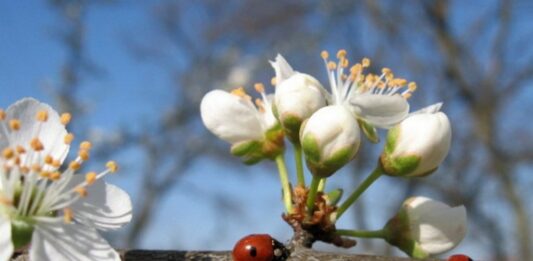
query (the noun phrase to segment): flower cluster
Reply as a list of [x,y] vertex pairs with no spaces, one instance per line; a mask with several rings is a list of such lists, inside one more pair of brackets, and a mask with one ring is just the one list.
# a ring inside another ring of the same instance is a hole
[[60,115],[49,106],[31,98],[24,98],[11,106],[5,111],[0,109],[0,149],[2,154],[0,160],[0,261],[9,260],[15,250],[29,247],[29,260],[120,260],[118,253],[99,235],[98,230],[117,229],[131,220],[132,205],[128,194],[116,186],[106,183],[101,179],[107,174],[116,172],[119,166],[111,160],[101,172],[89,172],[84,175],[78,173],[82,165],[90,158],[91,143],[85,141],[81,143],[75,159],[64,165],[74,137],[72,133],[68,133],[65,127],[72,117],[67,113]]
[[[351,65],[345,50],[340,50],[332,61],[328,52],[323,51],[321,55],[326,68],[329,91],[313,76],[294,70],[280,54],[270,62],[276,75],[272,80],[276,92],[267,96],[263,84],[256,84],[255,88],[261,97],[255,100],[240,87],[230,92],[215,90],[205,94],[201,104],[201,116],[206,127],[215,135],[231,144],[231,153],[242,158],[247,163],[256,163],[263,159],[275,160],[279,169],[286,212],[283,217],[297,232],[303,229],[315,237],[309,241],[320,240],[340,246],[353,246],[353,242],[343,237],[379,237],[398,247],[410,256],[421,258],[446,251],[456,246],[464,237],[466,230],[466,212],[464,207],[451,208],[443,203],[422,197],[408,199],[396,216],[391,219],[383,229],[375,231],[342,230],[335,227],[336,222],[373,182],[383,175],[395,177],[419,177],[428,175],[435,171],[448,154],[451,141],[451,127],[448,117],[440,111],[442,104],[438,103],[410,113],[409,99],[417,89],[417,84],[395,76],[391,69],[383,67],[378,74],[371,73],[371,62],[367,57]],[[362,134],[374,143],[380,142],[377,127],[388,131],[384,147],[374,171],[341,203],[342,189],[333,189],[326,193],[326,180],[348,163],[359,153]],[[297,181],[295,187],[291,185],[284,161],[285,136],[294,146]],[[311,184],[306,184],[302,158],[304,158],[312,179]]]

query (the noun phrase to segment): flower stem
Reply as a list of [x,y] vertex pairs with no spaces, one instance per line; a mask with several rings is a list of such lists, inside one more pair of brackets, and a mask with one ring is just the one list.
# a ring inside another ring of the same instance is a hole
[[283,153],[280,153],[275,159],[278,169],[281,183],[283,192],[283,199],[284,203],[287,213],[292,213],[292,203],[290,185],[289,183],[287,170],[285,162],[283,155]]
[[340,206],[337,211],[336,218],[337,221],[342,215],[366,190],[369,186],[381,176],[383,172],[380,166],[378,165],[374,170],[357,188]]
[[303,165],[302,156],[302,149],[300,144],[294,144],[294,155],[296,164],[297,176],[297,182],[298,186],[305,187],[305,181]]
[[308,195],[306,203],[308,214],[309,217],[311,217],[313,213],[314,208],[314,204],[316,199],[318,189],[321,178],[314,175],[313,176],[312,181],[310,186]]
[[351,230],[339,229],[334,232],[338,235],[354,237],[363,238],[384,238],[386,237],[386,233],[384,229],[378,230]]
[[325,188],[326,184],[326,178],[321,178],[319,183],[318,190],[319,192],[323,192]]

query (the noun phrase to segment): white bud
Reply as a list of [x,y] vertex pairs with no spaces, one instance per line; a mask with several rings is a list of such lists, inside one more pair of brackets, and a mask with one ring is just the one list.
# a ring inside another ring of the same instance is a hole
[[201,117],[205,126],[214,134],[221,139],[232,144],[252,140],[261,140],[263,136],[261,125],[257,115],[257,111],[251,101],[245,98],[237,96],[221,90],[214,90],[207,93],[203,98],[200,105]]
[[303,150],[307,159],[307,163],[313,174],[322,177],[328,177],[352,159],[357,153],[360,143],[360,133],[357,121],[348,108],[341,105],[331,105],[320,109],[314,113],[302,127],[300,138]]
[[385,227],[388,242],[398,247],[411,256],[417,258],[424,258],[451,250],[461,242],[465,236],[467,228],[467,221],[465,206],[451,207],[441,202],[424,197],[412,197],[405,201],[397,215],[390,220]]
[[389,130],[387,138],[387,143],[381,157],[381,162],[386,173],[395,176],[421,176],[429,174],[435,170],[442,163],[449,151],[451,140],[451,126],[448,118],[444,113],[431,111],[424,109],[423,110],[412,114],[396,126]]
[[276,80],[277,82],[274,101],[277,116],[290,138],[297,140],[300,127],[303,121],[307,119],[316,111],[320,108],[326,106],[326,97],[327,93],[318,80],[307,74],[296,72],[292,68],[282,56],[278,55],[275,61],[270,62],[276,73]]

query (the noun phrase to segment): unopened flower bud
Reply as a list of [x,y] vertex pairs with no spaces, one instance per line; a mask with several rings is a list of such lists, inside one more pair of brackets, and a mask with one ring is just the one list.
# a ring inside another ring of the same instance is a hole
[[357,153],[360,143],[360,133],[357,121],[348,109],[341,105],[332,105],[320,109],[312,115],[306,123],[302,127],[300,138],[303,150],[305,154],[308,165],[313,174],[323,178],[330,176],[352,159]]
[[441,202],[424,197],[413,197],[406,200],[399,211],[393,218],[389,220],[384,229],[386,233],[386,240],[391,244],[396,246],[410,256],[416,258],[426,258],[431,255],[439,254],[450,250],[458,245],[465,236],[467,227],[466,211],[465,206],[451,207]]
[[[451,130],[450,123],[447,116],[442,112],[423,109],[422,111],[413,113],[399,124],[389,130],[385,147],[381,157],[381,163],[386,174],[393,176],[422,176],[427,175],[435,171],[445,158],[449,151],[451,140]],[[441,107],[439,106],[431,106],[427,108]]]
[[275,61],[271,63],[276,72],[277,83],[274,102],[276,114],[287,134],[293,141],[298,141],[299,130],[302,122],[308,118],[316,111],[326,105],[326,99],[324,95],[327,93],[319,82],[313,77],[307,74],[295,72],[281,55],[278,55]]

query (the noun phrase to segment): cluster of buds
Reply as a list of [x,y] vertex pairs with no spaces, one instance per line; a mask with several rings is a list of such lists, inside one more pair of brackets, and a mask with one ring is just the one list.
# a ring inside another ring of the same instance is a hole
[[[438,103],[410,113],[409,99],[417,89],[417,84],[395,76],[390,68],[382,68],[379,74],[368,73],[371,67],[371,59],[365,58],[351,65],[345,50],[336,52],[336,60],[331,60],[328,52],[323,51],[321,55],[327,71],[329,91],[313,76],[294,70],[280,54],[270,63],[276,73],[272,82],[275,87],[275,95],[266,95],[263,84],[256,84],[255,88],[261,97],[253,103],[252,98],[241,88],[229,92],[217,90],[207,93],[201,102],[201,114],[204,124],[212,133],[231,144],[231,154],[242,157],[245,163],[255,163],[265,158],[276,160],[279,168],[287,212],[283,217],[294,228],[311,227],[317,239],[343,246],[340,236],[360,234],[356,233],[335,234],[335,223],[341,216],[376,179],[382,175],[397,177],[419,177],[428,175],[435,171],[444,160],[449,151],[451,140],[451,127],[447,115],[440,111],[442,104]],[[396,216],[378,233],[373,234],[398,247],[411,256],[422,258],[448,250],[456,246],[463,239],[466,229],[466,213],[464,207],[451,208],[442,203],[425,198],[417,197],[406,201]],[[361,133],[372,143],[379,143],[378,127],[388,131],[384,147],[375,170],[342,204],[337,205],[342,197],[342,189],[333,189],[330,194],[324,191],[325,181],[357,156],[362,140]],[[289,183],[287,173],[283,162],[284,136],[295,146],[298,185],[292,188]],[[305,186],[300,150],[302,152],[313,180],[310,185]],[[457,221],[450,225],[442,224],[447,220]]]

